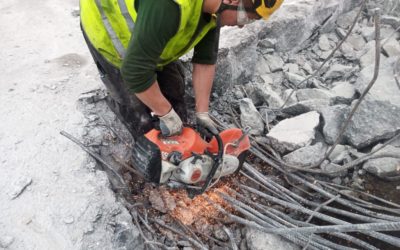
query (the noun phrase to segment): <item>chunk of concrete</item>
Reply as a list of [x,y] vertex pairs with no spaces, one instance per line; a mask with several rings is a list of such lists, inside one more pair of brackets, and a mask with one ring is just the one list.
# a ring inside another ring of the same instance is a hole
[[281,57],[277,55],[265,55],[266,62],[267,62],[272,73],[273,72],[282,71],[284,64],[284,63]]
[[[370,90],[368,96],[375,100],[387,102],[400,108],[400,99],[399,88],[395,80],[393,72],[393,65],[388,61],[383,61],[379,71],[379,75],[374,85]],[[370,65],[362,70],[355,84],[356,89],[359,93],[363,92],[371,81],[373,77],[374,71],[374,65]]]
[[296,94],[298,101],[305,101],[313,99],[325,99],[329,100],[332,96],[330,92],[326,90],[323,90],[314,88],[312,89],[300,89],[296,91]]
[[327,149],[326,145],[320,142],[319,142],[314,145],[307,146],[299,149],[284,156],[283,160],[289,164],[297,166],[311,166],[319,163],[324,157]]
[[251,99],[247,98],[245,98],[240,101],[240,106],[241,116],[240,114],[241,123],[242,127],[251,127],[250,134],[255,135],[261,135],[264,131],[264,123],[260,114],[254,105]]
[[328,51],[332,49],[330,42],[327,35],[325,34],[324,34],[320,36],[318,44],[319,48],[323,51]]
[[[350,107],[346,105],[334,105],[336,106],[331,106],[326,108],[322,110],[321,114],[323,119],[323,134],[327,143],[331,145],[334,143],[345,121],[347,116],[350,111]],[[344,138],[340,141],[340,143],[344,144]]]
[[[329,159],[332,163],[337,164],[343,164],[345,160],[347,162],[352,159],[351,158],[350,153],[349,146],[340,144],[338,144],[334,149],[330,155],[329,154]],[[327,149],[330,150],[330,149],[331,148]]]
[[346,78],[350,76],[351,76],[352,73],[357,70],[357,69],[350,65],[334,64],[335,65],[331,66],[327,73],[325,74],[325,78],[327,79],[331,79]]
[[298,102],[296,95],[296,90],[290,89],[286,89],[286,90],[282,92],[282,97],[285,102],[287,101],[287,105],[291,105]]
[[300,73],[301,75],[301,71],[299,69],[299,65],[294,63],[287,63],[289,64],[285,64],[283,69],[286,73],[287,72],[299,75]]
[[356,95],[356,89],[354,85],[349,83],[350,82],[339,82],[341,83],[337,83],[331,90],[330,93],[332,97],[334,103],[338,104],[340,103],[347,104],[351,104],[351,103],[354,99]]
[[386,24],[392,26],[392,28],[397,29],[400,25],[400,18],[398,17],[387,15],[383,15],[381,18],[381,22],[382,24]]
[[260,114],[266,123],[268,123],[268,124],[274,121],[276,118],[277,117],[274,111],[268,108],[260,108]]
[[362,35],[367,42],[369,42],[375,39],[375,28],[373,27],[363,27],[363,28],[361,32]]
[[400,176],[400,159],[396,158],[385,157],[383,158],[377,159],[373,159],[368,161],[363,165],[363,169],[370,173],[380,177],[389,177]]
[[306,79],[304,78],[306,77],[304,77],[300,75],[288,72],[285,72],[285,77],[288,81],[296,86],[297,86]]
[[246,85],[246,91],[251,99],[253,101],[254,105],[261,105],[268,104],[269,109],[270,108],[280,108],[283,104],[284,102],[278,93],[273,90],[269,85],[270,84],[260,83],[251,83]]
[[337,19],[336,24],[340,27],[344,29],[346,29],[350,28],[351,24],[353,23],[355,18],[356,18],[358,10],[356,9],[351,11],[350,11],[343,14],[339,16],[338,21]]
[[269,249],[280,250],[296,250],[300,248],[284,239],[278,235],[264,233],[255,229],[249,227],[247,228],[246,229],[246,236],[247,246],[249,250],[265,250]]
[[361,50],[365,47],[366,43],[364,39],[361,35],[355,34],[353,34],[349,36],[346,42],[352,46],[355,50],[359,51]]
[[341,51],[343,56],[347,59],[351,61],[354,61],[358,59],[357,54],[353,47],[349,44],[345,42],[341,47],[340,50]]
[[[371,159],[364,163],[363,168],[368,172],[372,174],[376,175],[380,177],[391,177],[400,175],[400,159],[391,157],[381,157],[383,158]],[[384,148],[375,154],[377,156],[382,156],[385,154],[400,155],[400,148],[389,145]],[[373,150],[377,148],[382,146],[379,144],[373,148]]]
[[360,61],[361,69],[363,69],[367,67],[369,67],[374,64],[375,60],[375,41],[369,41],[363,50],[359,52]]
[[309,100],[298,102],[283,108],[282,112],[289,115],[294,116],[306,113],[312,111],[316,111],[320,112],[327,107],[330,106],[331,102],[329,99],[311,99],[313,100]]
[[271,146],[281,153],[291,152],[297,149],[310,145],[315,137],[315,129],[319,124],[319,120],[320,116],[318,112],[313,111],[308,113],[292,118],[284,120],[279,123],[267,134],[267,138],[271,144]]
[[384,52],[390,57],[399,57],[400,55],[400,42],[393,38],[388,41],[384,43],[383,48]]
[[[379,141],[391,138],[400,131],[400,107],[392,105],[386,102],[378,101],[368,98],[362,102],[352,119],[345,133],[345,138],[349,144],[358,149],[366,147]],[[352,105],[353,107],[355,104],[355,100]]]

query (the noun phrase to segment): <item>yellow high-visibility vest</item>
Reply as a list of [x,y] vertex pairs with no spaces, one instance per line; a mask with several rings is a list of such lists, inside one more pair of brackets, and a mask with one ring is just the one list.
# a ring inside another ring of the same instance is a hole
[[[124,58],[132,33],[137,16],[137,13],[134,7],[135,0],[80,0],[80,12],[82,26],[92,45],[111,63],[117,67],[120,67]],[[202,30],[197,31],[198,24],[202,13],[203,0],[170,0],[175,2],[180,7],[180,24],[177,32],[169,41],[161,54],[159,62],[157,66],[163,66],[177,59],[189,51],[212,29],[216,27],[216,17],[213,15],[210,21]]]

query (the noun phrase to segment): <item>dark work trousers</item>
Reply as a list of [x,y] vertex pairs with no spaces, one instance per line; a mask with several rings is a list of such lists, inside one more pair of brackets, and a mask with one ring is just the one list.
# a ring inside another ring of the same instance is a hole
[[[154,119],[151,115],[150,109],[146,106],[133,94],[129,93],[127,88],[122,79],[120,70],[106,60],[93,46],[82,29],[85,40],[89,48],[91,54],[96,64],[100,74],[100,78],[106,87],[109,93],[107,100],[108,105],[111,109],[124,124],[135,139],[151,130],[154,126]],[[156,71],[157,78],[161,91],[181,118],[184,123],[187,119],[187,112],[184,97],[185,91],[184,74],[180,62],[173,62],[163,67],[162,71]]]

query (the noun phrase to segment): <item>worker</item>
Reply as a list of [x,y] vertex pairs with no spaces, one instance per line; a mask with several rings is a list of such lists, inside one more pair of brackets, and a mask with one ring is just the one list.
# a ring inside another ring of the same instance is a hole
[[178,59],[194,48],[192,81],[195,97],[195,104],[197,125],[211,133],[218,133],[208,114],[210,94],[215,73],[218,48],[219,32],[219,27],[226,25],[230,26],[237,25],[241,26],[261,18],[267,19],[281,4],[283,0],[80,0],[81,14],[81,27],[87,44],[100,73],[101,78],[109,93],[108,104],[118,117],[125,125],[135,139],[153,128],[153,115],[159,119],[159,128],[164,136],[169,136],[181,134],[183,121],[186,122],[187,116],[184,98],[185,81],[182,67]]

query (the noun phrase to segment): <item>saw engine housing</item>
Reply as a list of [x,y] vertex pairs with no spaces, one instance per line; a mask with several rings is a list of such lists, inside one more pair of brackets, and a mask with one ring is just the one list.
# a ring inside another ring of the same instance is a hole
[[[152,130],[145,135],[146,138],[157,146],[160,151],[161,157],[161,167],[158,181],[154,180],[160,184],[181,184],[194,185],[200,183],[205,182],[209,179],[218,178],[234,173],[240,169],[250,147],[250,142],[248,137],[242,130],[234,128],[223,131],[209,142],[203,140],[199,133],[191,128],[185,127],[181,135],[169,137],[163,137],[159,130]],[[210,176],[213,171],[214,173]]]

